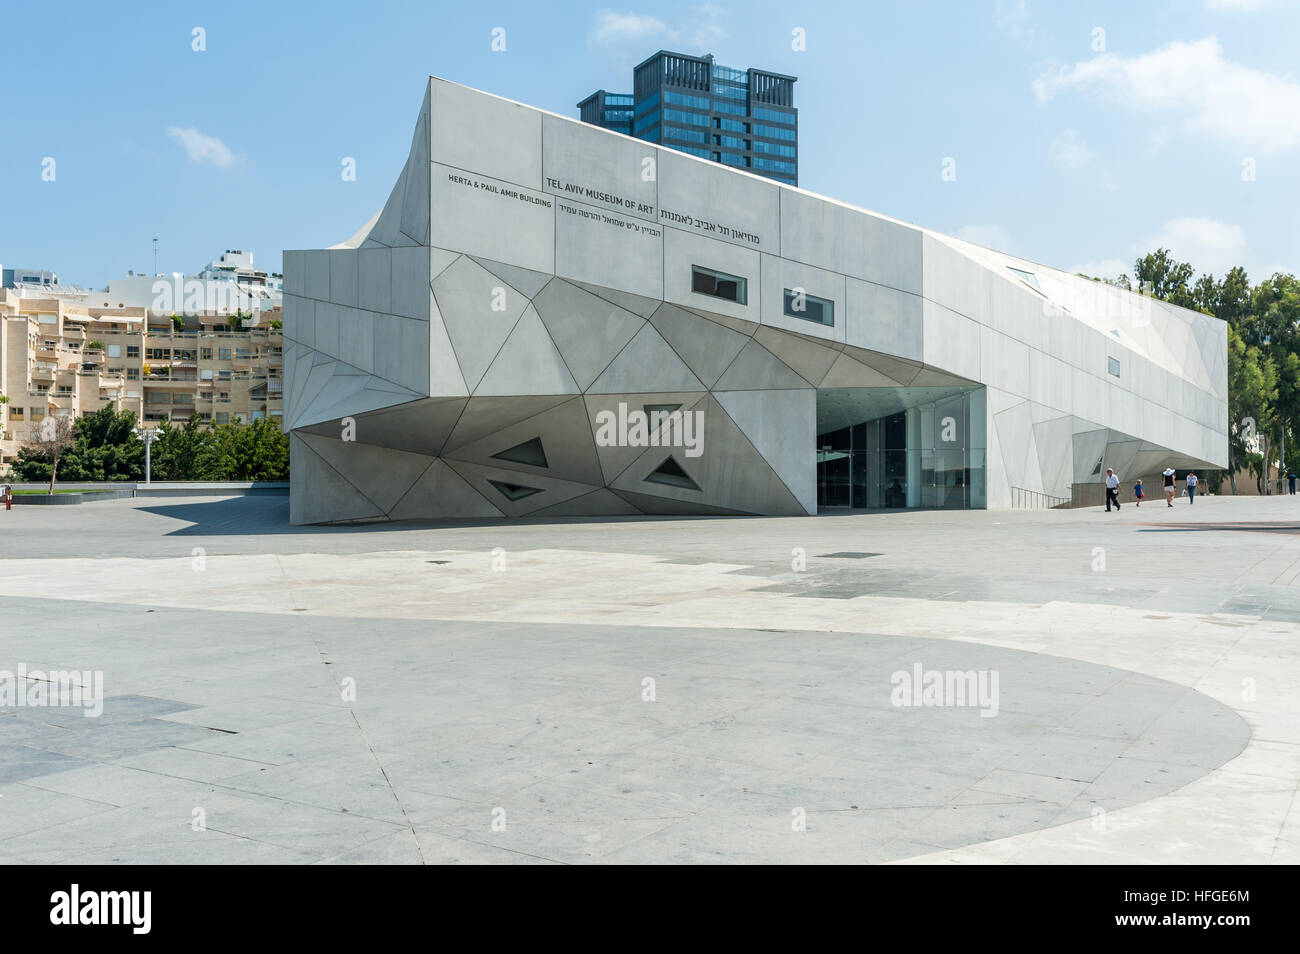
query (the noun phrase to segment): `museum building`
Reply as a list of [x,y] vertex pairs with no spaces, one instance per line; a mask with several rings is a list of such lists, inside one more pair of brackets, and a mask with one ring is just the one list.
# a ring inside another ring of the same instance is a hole
[[409,519],[660,514],[793,515],[862,508],[997,508],[1065,503],[1113,466],[1120,475],[1227,464],[1226,328],[1217,319],[868,211],[732,167],[431,77],[420,105],[407,162],[384,208],[351,238],[333,248],[284,252],[284,423],[291,436],[291,519],[297,524]]

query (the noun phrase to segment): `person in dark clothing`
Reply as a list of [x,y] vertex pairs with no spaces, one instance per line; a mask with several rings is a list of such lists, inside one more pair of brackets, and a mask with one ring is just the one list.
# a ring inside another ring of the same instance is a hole
[[1175,479],[1175,470],[1171,468],[1167,468],[1162,472],[1163,480],[1163,488],[1168,508],[1173,508],[1173,500],[1176,492]]
[[1107,475],[1105,483],[1106,487],[1106,511],[1110,513],[1112,500],[1116,510],[1120,509],[1119,491],[1120,481],[1118,477],[1114,472],[1112,468],[1107,468]]
[[1293,471],[1289,471],[1287,476],[1290,495],[1295,495],[1296,491],[1296,475]]

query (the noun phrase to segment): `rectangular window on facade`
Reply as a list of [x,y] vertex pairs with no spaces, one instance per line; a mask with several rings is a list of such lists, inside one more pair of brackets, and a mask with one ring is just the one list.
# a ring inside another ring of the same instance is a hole
[[219,351],[219,360],[228,361],[231,359],[231,348],[221,348]]
[[753,109],[752,114],[755,118],[794,125],[796,121],[796,117],[793,113],[789,113],[757,107]]
[[706,110],[711,106],[708,97],[693,96],[688,94],[673,92],[664,92],[664,102],[678,104]]
[[784,315],[810,321],[828,326],[834,326],[834,302],[807,294],[801,289],[784,289]]
[[666,122],[674,122],[700,126],[711,126],[710,117],[704,114],[691,113],[685,111],[665,108],[662,112],[662,119]]
[[107,346],[107,356],[110,358],[117,358],[121,357],[121,345],[117,344],[111,344]]
[[127,345],[127,358],[138,358],[140,355],[140,347],[135,345]]
[[140,376],[140,368],[128,368],[126,372],[126,376],[128,380],[139,380]]
[[746,279],[698,266],[692,266],[692,292],[732,301],[742,305],[747,304],[747,283]]
[[797,138],[795,130],[764,125],[764,124],[757,123],[752,125],[754,134],[790,141],[796,141]]
[[9,416],[11,421],[24,420],[25,410],[23,407],[15,407],[17,406],[9,408]]
[[710,140],[706,131],[674,126],[665,126],[662,131],[665,139],[682,140],[704,144]]
[[1120,377],[1120,364],[1119,360],[1112,357],[1108,357],[1108,373],[1116,377]]

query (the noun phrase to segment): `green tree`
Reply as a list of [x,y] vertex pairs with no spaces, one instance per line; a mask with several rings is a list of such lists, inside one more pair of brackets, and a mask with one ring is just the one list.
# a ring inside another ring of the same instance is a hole
[[214,429],[213,436],[217,475],[212,479],[246,481],[281,481],[289,479],[289,439],[274,420],[263,418],[248,424],[240,422],[222,425]]
[[143,444],[136,433],[137,418],[132,411],[119,411],[110,404],[96,411],[78,418],[74,426],[75,443],[67,455],[60,472],[66,481],[132,481],[143,479]]
[[[1271,355],[1254,345],[1247,345],[1235,328],[1228,326],[1228,352],[1229,474],[1246,465],[1258,476],[1263,472],[1263,457],[1250,447],[1250,439],[1256,435],[1268,434],[1273,423],[1277,397],[1277,372]],[[1236,493],[1235,478],[1231,478]]]
[[162,480],[193,481],[222,479],[219,474],[215,444],[212,431],[203,427],[200,416],[196,413],[179,427],[170,422],[163,422],[159,427],[152,451],[152,462],[153,474]]
[[1168,249],[1161,248],[1136,260],[1134,272],[1139,288],[1150,282],[1150,294],[1164,301],[1187,308],[1196,308],[1195,293],[1190,284],[1195,268],[1190,264],[1172,259]]

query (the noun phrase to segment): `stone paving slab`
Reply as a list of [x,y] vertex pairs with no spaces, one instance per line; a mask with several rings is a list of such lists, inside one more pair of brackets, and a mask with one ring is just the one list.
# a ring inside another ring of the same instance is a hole
[[[0,668],[102,669],[107,699],[98,720],[66,708],[0,708],[0,860],[286,863],[985,862],[1294,862],[1300,852],[1300,587],[1300,506],[1285,498],[1202,498],[1193,511],[932,512],[797,519],[604,520],[318,528],[289,528],[275,500],[212,499],[105,502],[69,527],[44,508],[6,513],[0,567]],[[925,671],[999,674],[996,717],[972,705],[895,706],[892,677],[920,663]],[[506,571],[493,571],[492,548],[505,548]]]

